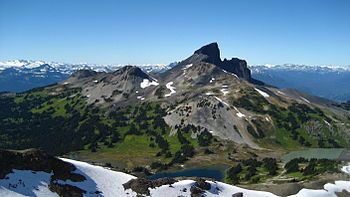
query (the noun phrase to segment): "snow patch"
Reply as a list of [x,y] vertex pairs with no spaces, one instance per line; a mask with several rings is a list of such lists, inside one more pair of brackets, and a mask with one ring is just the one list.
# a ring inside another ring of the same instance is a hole
[[229,93],[228,89],[224,88],[220,90],[223,94],[225,96]]
[[302,100],[308,103],[310,103],[310,101],[303,97],[300,97]]
[[236,115],[240,118],[246,117],[246,115],[242,113],[235,107],[234,108],[236,111],[237,112]]
[[182,69],[183,71],[183,75],[186,75],[186,70],[194,65],[192,64],[187,64],[189,65],[185,65]]
[[241,118],[245,117],[245,115],[240,112],[237,112],[236,115]]
[[143,96],[137,96],[137,99],[141,100],[141,101],[145,99]]
[[286,94],[284,92],[277,90],[277,94],[278,93],[285,96]]
[[228,86],[228,85],[222,85],[222,89],[219,90],[224,94],[222,95],[227,96],[225,95],[229,93]]
[[189,64],[185,66],[185,69],[187,69],[193,66],[193,64]]
[[266,98],[270,97],[269,94],[268,94],[265,92],[257,88],[254,88],[259,94]]
[[224,101],[218,97],[216,96],[214,97],[220,102],[229,107],[229,104]]
[[173,83],[174,82],[169,82],[166,84],[166,88],[170,90],[170,93],[163,95],[166,97],[172,96],[171,95],[176,93],[175,89],[176,89],[173,85],[172,87]]
[[231,75],[237,78],[239,78],[236,74],[229,72],[223,69],[222,70],[223,72],[227,74]]
[[148,87],[152,85],[157,86],[159,85],[159,83],[155,81],[149,81],[149,79],[142,79],[144,80],[140,83],[140,87],[143,89]]
[[341,170],[342,171],[347,174],[350,174],[350,164],[347,166],[343,166]]
[[211,83],[215,81],[215,78],[211,78],[211,80],[209,82]]
[[331,126],[329,122],[325,120],[323,121],[329,126]]

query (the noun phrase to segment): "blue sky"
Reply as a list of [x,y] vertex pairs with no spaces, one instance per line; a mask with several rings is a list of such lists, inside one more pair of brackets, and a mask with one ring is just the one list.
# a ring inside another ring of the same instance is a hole
[[113,63],[130,64],[153,63],[168,63],[184,59],[193,53],[198,47],[211,42],[218,42],[221,49],[221,55],[226,58],[237,57],[246,59],[249,64],[281,64],[281,63],[350,65],[350,0],[246,0],[242,1],[224,0],[209,1],[205,0],[126,0],[122,1],[90,0],[0,0],[0,60],[25,59],[55,61],[74,63],[83,62],[109,64]]

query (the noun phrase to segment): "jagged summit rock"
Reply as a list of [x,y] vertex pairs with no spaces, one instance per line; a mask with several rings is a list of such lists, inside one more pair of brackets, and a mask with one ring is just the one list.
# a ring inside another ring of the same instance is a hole
[[249,68],[248,70],[247,62],[244,60],[242,60],[237,58],[233,58],[230,60],[224,59],[219,66],[220,67],[225,70],[232,73],[236,74],[239,77],[251,82],[252,81],[251,72]]
[[194,54],[203,55],[205,55],[204,61],[217,65],[221,63],[220,52],[218,45],[216,42],[215,42],[204,46],[194,52]]
[[219,43],[214,42],[209,44],[202,47],[194,52],[194,54],[185,60],[179,65],[183,65],[194,64],[207,63],[212,64],[227,72],[237,75],[239,78],[244,79],[252,83],[255,83],[262,84],[262,82],[256,80],[251,77],[251,72],[247,65],[247,61],[237,58],[233,58],[229,60],[225,59],[221,60],[220,54],[220,50],[218,44]]

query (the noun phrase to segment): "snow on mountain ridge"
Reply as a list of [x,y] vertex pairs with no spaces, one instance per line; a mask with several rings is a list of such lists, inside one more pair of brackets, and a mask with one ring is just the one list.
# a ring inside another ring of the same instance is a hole
[[[39,61],[27,60],[13,60],[9,61],[0,62],[0,71],[11,68],[21,72],[28,72],[32,69],[38,68],[43,66],[48,67],[47,71],[54,71],[59,72],[65,74],[71,74],[77,70],[86,69],[90,69],[95,71],[104,72],[110,72],[116,70],[125,65],[119,64],[104,65],[102,64],[95,64],[81,63],[73,64],[54,62],[50,62],[38,60]],[[162,64],[138,64],[140,65],[135,65],[147,72],[158,71],[162,70],[167,69],[168,65]]]
[[257,73],[269,70],[280,70],[299,71],[310,71],[329,72],[346,72],[350,71],[350,65],[348,66],[328,65],[314,65],[316,66],[309,65],[289,64],[276,65],[272,64],[266,64],[264,65],[249,65],[249,67],[253,73]]

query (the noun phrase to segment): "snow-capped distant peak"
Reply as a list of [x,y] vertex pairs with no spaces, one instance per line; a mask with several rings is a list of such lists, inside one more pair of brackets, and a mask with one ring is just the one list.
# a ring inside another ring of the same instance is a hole
[[[85,69],[89,69],[100,72],[109,72],[114,71],[125,65],[120,64],[110,64],[112,65],[95,64],[81,63],[73,64],[54,62],[41,61],[41,60],[37,61],[27,60],[13,60],[9,61],[0,62],[0,71],[6,69],[13,68],[19,71],[24,72],[30,72],[30,69],[38,68],[43,66],[50,67],[56,72],[64,74],[71,74],[78,70]],[[167,70],[169,66],[164,64],[139,64],[138,67],[147,72]]]
[[6,69],[7,68],[15,67],[19,68],[21,67],[30,68],[34,68],[46,63],[43,61],[36,61],[20,60],[14,60],[10,61],[0,62],[0,68]]
[[268,68],[272,68],[276,66],[277,65],[271,64],[265,64],[264,66]]
[[316,66],[310,65],[288,64],[276,65],[272,64],[266,64],[262,65],[250,65],[249,67],[252,71],[254,73],[260,73],[269,70],[278,70],[297,71],[306,71],[315,72],[313,71],[322,72],[349,72],[350,70],[350,65],[348,66],[327,65],[314,65]]

